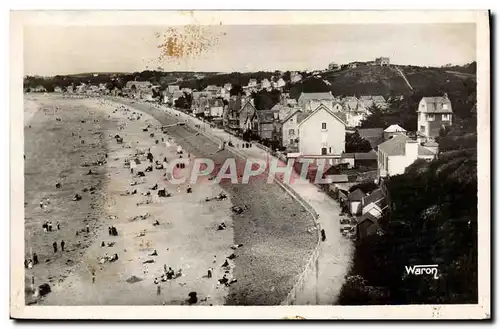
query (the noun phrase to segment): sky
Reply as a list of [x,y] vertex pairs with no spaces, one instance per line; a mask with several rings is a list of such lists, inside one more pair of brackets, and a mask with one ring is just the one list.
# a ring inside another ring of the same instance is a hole
[[160,67],[166,71],[246,72],[259,71],[325,69],[331,61],[340,64],[352,61],[369,61],[381,56],[390,57],[391,63],[424,66],[440,66],[448,63],[462,65],[476,60],[476,29],[474,24],[406,24],[392,25],[388,24],[314,25],[261,25],[205,26],[196,32],[177,27],[174,34],[185,36],[186,40],[195,42],[204,50],[200,53],[178,59],[170,57],[161,58],[162,48],[158,48],[163,38],[158,39],[155,35],[173,35],[168,26],[163,27],[155,26],[32,26],[24,28],[24,75],[40,75],[47,76],[93,72],[133,72]]

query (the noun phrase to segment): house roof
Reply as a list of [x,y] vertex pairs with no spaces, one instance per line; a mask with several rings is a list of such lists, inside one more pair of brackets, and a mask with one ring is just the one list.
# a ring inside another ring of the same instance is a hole
[[365,195],[366,194],[359,189],[357,189],[350,193],[349,192],[348,199],[351,201],[362,201]]
[[214,85],[210,85],[208,86],[203,90],[206,91],[217,91],[221,89],[220,87]]
[[[453,113],[452,109],[451,108],[451,102],[448,98],[441,96],[439,97],[423,97],[422,100],[425,101],[426,105],[426,113]],[[447,104],[448,108],[447,109],[443,109],[443,104]]]
[[346,121],[346,117],[345,113],[336,113],[331,110],[326,106],[322,104],[319,105],[319,106],[306,117],[299,122],[299,125],[301,125],[308,119],[314,115],[322,109],[326,111],[340,122],[345,126],[347,125]]
[[213,99],[209,99],[209,103],[208,101],[210,107],[221,107],[225,104],[223,104],[223,100],[219,98],[215,98]]
[[382,143],[383,143],[384,139],[384,134],[383,136],[384,131],[383,128],[369,128],[365,129],[357,129],[359,136],[369,141],[372,148],[373,148]]
[[426,142],[424,145],[424,146],[433,147],[439,146],[440,145],[436,142],[431,140],[431,141]]
[[344,174],[334,174],[330,175],[325,175],[326,180],[327,179],[329,183],[345,183],[349,181],[348,179],[348,175]]
[[245,100],[247,101],[240,103],[242,104],[238,111],[240,112],[248,105],[250,105],[256,112],[257,110],[253,104],[252,103],[250,99]]
[[360,100],[371,100],[372,98],[372,96],[368,95],[362,95],[361,97],[360,95]]
[[307,101],[312,100],[333,100],[334,98],[331,92],[315,93],[306,93],[302,92],[299,98],[299,100]]
[[385,103],[386,101],[384,97],[379,95],[375,95],[377,96],[373,96],[372,99],[375,103]]
[[174,90],[173,95],[173,97],[175,97],[179,98],[183,96],[185,94],[182,91],[178,90]]
[[425,156],[431,156],[436,155],[431,151],[429,150],[424,147],[419,145],[418,150],[418,155]]
[[379,188],[366,195],[363,199],[363,205],[367,205],[371,203],[380,203],[384,198],[385,200],[385,195],[381,189]]
[[371,150],[371,151],[363,153],[362,152],[358,152],[354,153],[354,156],[355,160],[377,160],[377,153],[373,150]]
[[242,101],[241,97],[237,97],[235,98],[231,98],[229,101],[229,105],[228,107],[229,111],[233,112],[239,112],[242,107]]
[[277,120],[276,116],[279,114],[279,110],[260,110],[262,111],[257,111],[256,114],[259,121],[259,122],[263,123],[268,122],[273,122],[276,118]]
[[378,219],[370,213],[368,212],[357,218],[357,221],[358,225],[365,221],[369,221],[373,223],[373,224],[377,224],[378,223]]
[[299,109],[294,109],[290,108],[290,111],[286,113],[286,116],[280,120],[284,123],[286,122],[296,114],[299,113],[301,113],[301,110]]
[[347,102],[356,102],[359,100],[354,96],[348,96],[346,97],[345,97],[344,101]]
[[397,124],[393,124],[384,130],[384,132],[390,133],[395,132],[406,132],[406,130],[398,125]]
[[392,156],[405,155],[405,145],[407,141],[411,141],[411,140],[408,136],[398,134],[378,146],[378,149],[381,150],[389,156]]

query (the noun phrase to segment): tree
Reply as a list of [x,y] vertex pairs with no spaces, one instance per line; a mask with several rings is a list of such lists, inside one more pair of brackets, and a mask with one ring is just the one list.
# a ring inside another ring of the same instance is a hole
[[243,95],[244,93],[242,88],[241,85],[233,85],[233,86],[230,91],[230,96],[236,96]]
[[354,153],[358,152],[363,153],[368,152],[373,149],[372,148],[370,142],[360,136],[358,132],[357,132],[350,134],[346,134],[346,145],[345,149],[346,153]]

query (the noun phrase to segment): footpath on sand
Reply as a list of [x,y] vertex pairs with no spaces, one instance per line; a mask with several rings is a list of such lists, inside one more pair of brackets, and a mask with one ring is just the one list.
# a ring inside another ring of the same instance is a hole
[[[354,247],[352,241],[344,238],[340,232],[340,205],[313,184],[307,180],[298,178],[289,186],[313,207],[319,216],[318,222],[325,231],[327,239],[321,243],[316,268],[306,277],[302,288],[297,292],[294,304],[301,305],[322,305],[335,304],[352,262]],[[162,107],[174,115],[177,115],[198,125],[202,131],[226,142],[230,141],[234,144],[242,144],[242,140],[220,129],[214,128],[205,122],[181,112],[170,108]],[[237,150],[250,158],[266,160],[274,159],[283,164],[283,162],[257,147],[241,148]]]

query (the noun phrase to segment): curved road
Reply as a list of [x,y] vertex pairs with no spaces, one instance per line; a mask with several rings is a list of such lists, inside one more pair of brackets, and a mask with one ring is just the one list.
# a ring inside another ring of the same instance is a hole
[[[327,240],[321,243],[319,253],[318,259],[312,271],[308,272],[302,289],[298,290],[294,304],[301,305],[328,305],[335,304],[346,276],[351,265],[354,251],[354,247],[352,242],[341,235],[339,222],[341,210],[339,204],[308,181],[301,179],[290,185],[298,194],[310,204],[319,215],[319,221],[327,236]],[[254,147],[249,149],[240,149],[239,151],[252,158],[269,159],[270,155],[258,148]],[[237,140],[237,138],[219,129],[212,129],[207,127],[205,131],[218,139],[227,140]],[[179,119],[189,118],[192,122],[197,120],[182,113],[174,111],[180,115]]]

